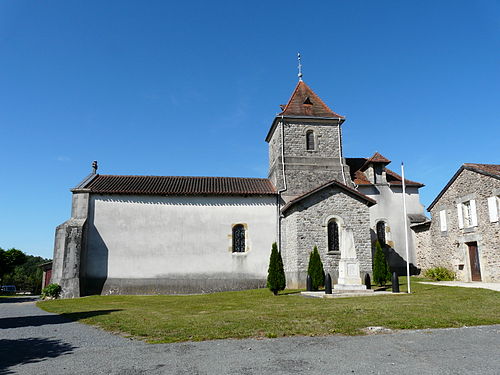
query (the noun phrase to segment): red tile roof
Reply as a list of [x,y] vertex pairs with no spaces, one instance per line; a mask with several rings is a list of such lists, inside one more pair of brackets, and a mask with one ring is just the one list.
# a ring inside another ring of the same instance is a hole
[[357,185],[371,185],[371,183],[366,176],[364,172],[357,170],[354,174],[353,182]]
[[[380,154],[376,153],[369,159],[363,158],[346,158],[346,162],[350,168],[350,172],[352,181],[357,185],[372,185],[364,172],[364,170],[367,165],[369,160],[377,156],[376,160],[380,160],[379,162],[385,163],[389,160]],[[386,167],[384,167],[388,184],[393,185],[402,185],[402,177],[396,173]],[[418,182],[412,181],[408,179],[404,179],[407,186],[412,186],[421,187],[426,186]]]
[[369,162],[376,163],[384,163],[388,164],[392,162],[379,153],[377,152],[375,152],[373,156],[367,159],[367,163],[371,163]]
[[466,163],[463,165],[466,169],[473,170],[474,170],[486,173],[486,174],[495,175],[500,177],[500,165],[496,164],[482,164],[470,163]]
[[[402,177],[388,168],[385,168],[387,181],[390,185],[402,185]],[[413,186],[422,187],[426,185],[405,178],[405,185],[408,186]]]
[[310,117],[321,117],[338,118],[343,119],[344,117],[332,111],[303,81],[299,81],[290,99],[287,104],[279,115],[287,116]]
[[270,180],[261,178],[210,177],[159,176],[130,176],[108,175],[97,175],[91,181],[80,188],[89,189],[91,193],[100,194],[123,194],[146,195],[276,195],[276,190]]

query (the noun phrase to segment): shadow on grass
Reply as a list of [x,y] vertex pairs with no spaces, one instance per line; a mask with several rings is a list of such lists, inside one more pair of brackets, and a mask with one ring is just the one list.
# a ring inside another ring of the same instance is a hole
[[42,361],[48,358],[52,358],[71,353],[75,347],[69,344],[56,339],[42,338],[26,338],[22,339],[0,339],[0,375],[18,373],[10,370],[9,367]]
[[7,329],[23,327],[48,325],[59,324],[63,324],[100,315],[108,314],[117,311],[122,311],[119,309],[112,309],[108,310],[100,310],[83,312],[69,313],[58,315],[45,315],[25,316],[2,318],[0,318],[0,329]]

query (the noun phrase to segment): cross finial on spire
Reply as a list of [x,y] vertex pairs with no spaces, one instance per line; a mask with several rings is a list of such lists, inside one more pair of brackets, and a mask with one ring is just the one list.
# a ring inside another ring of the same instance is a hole
[[303,77],[302,70],[301,58],[300,51],[297,55],[298,61],[298,73],[299,81],[302,81],[302,75]]

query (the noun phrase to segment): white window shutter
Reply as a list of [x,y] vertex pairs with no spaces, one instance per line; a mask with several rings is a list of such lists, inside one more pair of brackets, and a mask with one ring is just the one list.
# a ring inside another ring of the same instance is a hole
[[464,226],[463,214],[462,209],[462,204],[460,203],[458,204],[457,205],[458,223],[459,228],[463,228]]
[[446,210],[441,210],[440,213],[440,226],[442,232],[447,231],[446,213]]
[[471,226],[473,226],[473,227],[478,225],[476,210],[476,207],[475,200],[470,200],[471,218]]
[[497,199],[496,197],[490,197],[487,199],[488,205],[488,207],[490,222],[497,222],[499,218],[498,216]]

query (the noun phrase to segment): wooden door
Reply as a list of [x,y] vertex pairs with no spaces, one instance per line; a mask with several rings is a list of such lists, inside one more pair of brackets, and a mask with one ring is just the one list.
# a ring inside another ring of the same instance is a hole
[[469,256],[471,273],[471,277],[472,281],[481,281],[481,276],[479,258],[478,250],[477,246],[477,242],[470,242],[472,243],[467,243],[469,250]]

